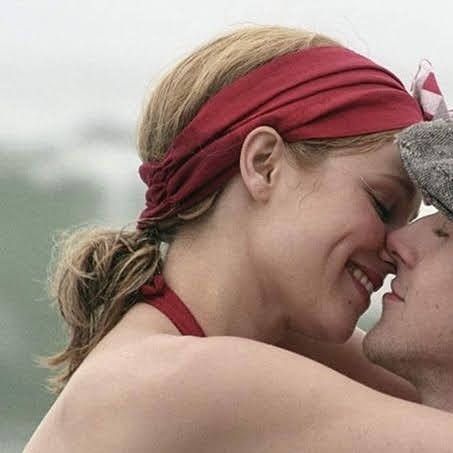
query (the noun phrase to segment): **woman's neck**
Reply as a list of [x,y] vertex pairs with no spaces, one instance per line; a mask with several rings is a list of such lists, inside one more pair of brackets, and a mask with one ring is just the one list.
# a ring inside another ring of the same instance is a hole
[[263,295],[251,261],[245,252],[245,245],[241,242],[240,235],[231,240],[225,234],[215,238],[211,235],[193,237],[182,235],[176,238],[169,248],[165,262],[163,274],[168,286],[182,299],[208,336],[238,336],[274,344],[279,341],[286,327],[286,323],[282,305],[269,300]]

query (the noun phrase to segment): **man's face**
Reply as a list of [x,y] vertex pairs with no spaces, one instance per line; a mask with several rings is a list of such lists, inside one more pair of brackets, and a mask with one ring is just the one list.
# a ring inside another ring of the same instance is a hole
[[367,335],[364,342],[364,350],[370,359],[383,366],[407,377],[421,367],[440,368],[453,368],[453,222],[438,213],[420,219],[389,234],[387,240],[387,250],[397,269],[397,275],[391,284],[392,292],[384,295],[382,316],[376,325]]

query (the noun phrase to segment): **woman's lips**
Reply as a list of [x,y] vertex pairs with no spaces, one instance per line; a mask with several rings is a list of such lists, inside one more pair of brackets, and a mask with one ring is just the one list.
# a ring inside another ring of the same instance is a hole
[[371,301],[370,299],[370,295],[364,286],[353,277],[349,271],[348,273],[356,289],[360,296],[361,305],[360,308],[361,312],[365,312],[369,307]]
[[383,273],[379,272],[376,271],[360,263],[351,260],[351,261],[348,262],[353,265],[355,267],[361,270],[367,277],[372,284],[373,286],[373,292],[376,291],[382,286],[385,275]]
[[385,275],[370,268],[362,264],[359,264],[354,262],[354,266],[355,265],[361,269],[367,276],[372,283],[373,285],[373,291],[376,291],[382,286]]
[[[371,301],[370,294],[382,286],[384,275],[368,267],[351,260],[347,264],[346,268],[356,289],[360,296],[360,315],[369,308]],[[357,277],[354,273],[357,268],[362,275],[366,277],[367,281],[359,281],[360,273]]]

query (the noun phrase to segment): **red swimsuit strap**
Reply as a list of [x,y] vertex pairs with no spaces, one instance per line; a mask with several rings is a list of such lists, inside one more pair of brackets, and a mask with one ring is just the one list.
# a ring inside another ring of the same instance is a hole
[[145,296],[145,302],[153,306],[163,313],[175,326],[179,330],[182,335],[190,335],[202,337],[206,336],[203,330],[192,313],[180,298],[172,290],[165,282],[163,276],[159,274],[155,276],[150,284],[142,286],[141,291],[142,295]]

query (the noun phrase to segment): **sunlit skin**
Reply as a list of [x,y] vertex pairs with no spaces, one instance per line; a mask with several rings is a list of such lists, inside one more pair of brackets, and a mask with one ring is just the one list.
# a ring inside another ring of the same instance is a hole
[[[354,263],[366,270],[378,286],[385,275],[393,267],[378,257],[388,231],[404,224],[416,213],[420,200],[404,171],[395,145],[390,143],[375,151],[330,157],[313,169],[302,168],[289,159],[286,147],[278,134],[272,128],[260,127],[250,134],[243,146],[239,173],[224,191],[209,221],[193,232],[188,231],[172,244],[164,272],[166,280],[183,298],[209,335],[235,335],[274,343],[288,327],[312,337],[335,342],[344,342],[351,334],[358,319],[369,306],[369,296],[351,277],[350,264]],[[191,281],[203,281],[203,293]]]
[[[106,451],[158,451],[163,453],[232,451],[236,453],[312,451],[385,451],[394,452],[429,451],[448,452],[453,441],[452,416],[378,392],[308,358],[273,345],[291,329],[330,343],[347,341],[360,315],[368,308],[369,294],[353,280],[349,267],[352,261],[379,280],[395,266],[381,257],[386,234],[404,223],[416,213],[420,201],[402,168],[395,145],[389,144],[369,153],[331,157],[312,170],[300,168],[288,158],[286,145],[275,131],[264,126],[252,132],[242,146],[239,171],[222,193],[206,221],[187,223],[170,246],[163,273],[170,287],[180,296],[206,332],[207,338],[180,335],[176,328],[162,313],[148,304],[137,303],[101,341],[79,367],[33,436],[26,453],[72,451],[97,452]],[[370,365],[362,382],[384,382]],[[381,387],[384,392],[393,386],[389,384]],[[422,433],[414,440],[413,432]]]
[[[352,263],[366,273],[373,282],[375,291],[379,287],[385,274],[391,270],[377,255],[383,243],[385,233],[396,225],[404,224],[412,214],[418,202],[413,199],[414,193],[405,191],[394,170],[396,162],[390,163],[394,149],[392,145],[371,155],[354,155],[329,159],[312,174],[305,176],[305,193],[300,194],[300,205],[295,209],[288,209],[283,200],[291,195],[283,194],[275,223],[269,225],[271,241],[279,246],[278,250],[272,249],[274,259],[270,273],[265,269],[258,274],[270,277],[281,273],[282,283],[273,297],[291,302],[291,327],[312,337],[328,341],[341,342],[348,338],[358,319],[369,306],[369,295],[360,288],[351,277],[350,263]],[[279,237],[286,238],[283,244]]]
[[365,338],[364,347],[367,354],[372,360],[412,381],[417,388],[423,403],[453,412],[453,223],[440,212],[420,219],[407,226],[389,234],[387,242],[387,259],[393,261],[397,269],[397,274],[391,285],[391,293],[386,294],[383,299],[383,310],[381,318]]

